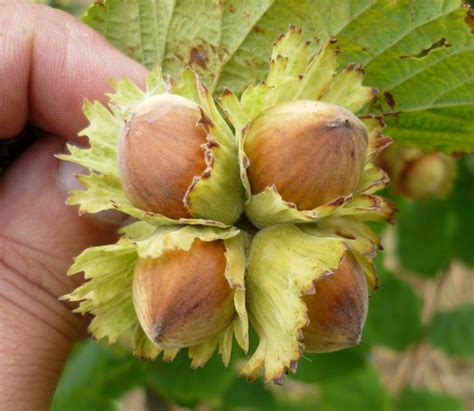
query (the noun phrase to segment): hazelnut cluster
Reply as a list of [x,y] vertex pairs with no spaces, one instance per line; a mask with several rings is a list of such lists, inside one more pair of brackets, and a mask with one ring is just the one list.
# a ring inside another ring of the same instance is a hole
[[338,71],[335,42],[323,44],[302,41],[301,32],[293,27],[276,40],[266,81],[249,87],[239,96],[227,89],[217,102],[190,68],[183,71],[180,79],[164,81],[159,69],[150,74],[145,92],[126,79],[113,83],[117,93],[110,96],[109,110],[97,103],[87,103],[84,110],[91,124],[82,134],[89,136],[89,148],[70,147],[70,153],[60,157],[87,167],[91,174],[77,177],[85,189],[71,193],[68,203],[80,206],[80,212],[94,213],[113,208],[137,219],[122,229],[122,238],[115,244],[86,249],[71,266],[70,273],[84,272],[87,281],[65,298],[80,302],[77,312],[94,314],[89,330],[96,338],[128,342],[136,355],[152,359],[162,352],[165,359],[171,361],[180,349],[187,348],[194,367],[203,366],[217,348],[225,363],[229,362],[234,338],[246,353],[249,346],[249,322],[258,335],[259,345],[240,372],[252,380],[262,371],[266,381],[280,382],[287,370],[294,370],[303,351],[329,352],[358,344],[367,313],[368,290],[378,287],[373,258],[381,241],[365,222],[393,220],[394,204],[373,194],[389,182],[385,173],[371,162],[391,141],[382,135],[383,122],[380,118],[354,116],[373,98],[374,90],[362,85],[363,69],[353,65]]

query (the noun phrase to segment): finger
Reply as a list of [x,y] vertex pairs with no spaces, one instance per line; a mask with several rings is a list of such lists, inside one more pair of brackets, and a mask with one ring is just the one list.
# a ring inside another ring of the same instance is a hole
[[[72,168],[58,168],[58,162],[52,155],[62,151],[62,138],[50,137],[35,144],[0,179],[0,335],[0,409],[47,409],[72,343],[82,332],[82,323],[57,298],[75,288],[75,281],[65,276],[73,257],[90,245],[108,243],[115,241],[114,226],[89,218],[79,218],[75,209],[65,207],[66,190],[71,178]],[[0,137],[10,137],[18,133],[27,121],[65,138],[73,136],[87,124],[81,110],[84,98],[104,100],[103,94],[110,91],[109,79],[125,76],[142,85],[147,73],[143,67],[118,53],[101,37],[71,17],[48,8],[0,1]]]
[[90,245],[115,242],[112,225],[89,218],[79,218],[76,210],[64,205],[66,195],[64,186],[65,176],[59,170],[58,160],[54,158],[54,154],[62,151],[64,140],[59,137],[47,137],[35,144],[9,168],[0,184],[0,331],[0,409],[29,410],[46,410],[73,342],[79,337],[83,328],[82,321],[57,299],[78,285],[75,278],[68,278],[65,274],[74,257]]
[[111,91],[109,79],[126,77],[143,86],[147,69],[115,50],[103,37],[73,17],[54,9],[39,5],[33,5],[20,2],[0,3],[0,138],[12,137],[20,132],[28,121],[53,134],[69,138],[74,136],[88,124],[82,112],[84,98],[104,101],[104,94]]

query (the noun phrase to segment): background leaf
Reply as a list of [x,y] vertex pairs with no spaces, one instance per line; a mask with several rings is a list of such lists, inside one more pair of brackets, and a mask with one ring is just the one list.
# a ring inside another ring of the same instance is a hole
[[190,360],[184,351],[181,351],[173,362],[167,363],[160,361],[152,363],[153,371],[149,383],[149,387],[159,393],[162,397],[182,405],[191,406],[203,401],[212,402],[218,400],[227,390],[234,380],[236,375],[235,366],[235,354],[228,368],[223,365],[221,357],[216,354],[206,363],[205,367],[194,370],[190,368]]
[[387,133],[400,142],[417,145],[429,149],[435,148],[449,152],[457,151],[472,152],[474,145],[474,124],[470,120],[474,114],[474,95],[469,90],[474,84],[474,66],[470,62],[474,56],[474,37],[469,26],[464,20],[467,11],[458,0],[431,0],[422,2],[381,0],[348,0],[334,3],[330,0],[255,0],[235,1],[203,0],[190,6],[186,0],[107,0],[93,4],[83,20],[103,34],[122,51],[151,68],[162,64],[165,73],[177,74],[185,65],[189,65],[202,74],[210,88],[219,92],[226,86],[239,93],[249,84],[263,79],[268,71],[272,42],[292,24],[303,29],[305,38],[326,41],[331,37],[337,37],[340,50],[340,62],[345,65],[356,62],[363,64],[366,72],[365,84],[381,89],[380,98],[367,110],[373,113],[385,113],[388,126]]
[[433,344],[447,352],[448,354],[464,356],[474,358],[474,304],[466,304],[450,311],[437,313],[432,320],[429,332],[429,336]]
[[388,409],[389,405],[389,398],[384,388],[379,379],[377,371],[371,367],[367,367],[355,373],[348,375],[320,386],[321,392],[321,410],[328,411],[367,410],[372,410],[383,411]]
[[250,410],[261,411],[274,411],[276,408],[276,403],[272,394],[264,385],[262,381],[258,380],[252,383],[248,383],[244,378],[236,378],[222,398],[222,404],[215,410],[224,411]]
[[368,354],[366,348],[361,346],[332,353],[314,354],[305,353],[298,363],[298,368],[297,372],[294,376],[295,379],[310,383],[325,382],[338,377],[349,375],[362,369],[367,366],[367,358]]
[[466,263],[474,267],[474,212],[474,156],[468,156],[459,161],[459,176],[457,180],[455,189],[452,195],[453,200],[453,208],[457,216],[457,227],[455,233],[454,243],[456,248],[456,255]]
[[286,32],[290,24],[303,29],[303,36],[308,39],[316,38],[326,42],[332,36],[338,35],[342,29],[373,4],[372,0],[356,0],[335,2],[328,0],[320,0],[316,2],[309,0],[275,0],[267,11],[256,24],[253,29],[243,41],[241,46],[225,66],[220,77],[217,90],[225,86],[239,93],[249,84],[263,79],[268,71],[273,41],[283,32]]
[[368,316],[362,340],[365,343],[384,345],[398,350],[402,350],[409,345],[419,339],[422,333],[423,329],[421,322],[421,310],[423,305],[422,301],[415,293],[411,286],[399,278],[388,272],[383,267],[381,257],[378,257],[377,266],[380,282],[380,288],[370,297]]
[[68,361],[57,389],[51,409],[61,411],[77,411],[81,410],[96,411],[116,410],[114,403],[132,388],[144,384],[148,376],[146,363],[133,358],[127,351],[119,346],[110,347],[94,341],[86,341],[76,346]]
[[114,45],[125,54],[151,68],[161,64],[163,59],[168,31],[175,4],[174,0],[143,0],[137,1],[109,0],[104,2],[95,2],[83,17],[83,21],[102,34]]
[[47,5],[56,8],[64,10],[73,15],[78,16],[82,15],[86,9],[90,6],[91,0],[31,0],[31,2],[36,3]]
[[208,85],[212,88],[223,67],[261,16],[273,1],[252,1],[248,0],[237,2],[206,0],[194,2],[190,8],[189,1],[183,0],[108,0],[93,4],[82,20],[104,35],[121,51],[150,68],[162,65],[164,73],[177,75],[187,64],[203,75]]
[[339,44],[342,50],[341,59],[345,62],[363,62],[366,72],[365,83],[380,88],[382,97],[371,107],[370,112],[384,112],[389,126],[388,132],[395,140],[428,148],[434,148],[450,151],[472,151],[474,140],[474,125],[469,120],[474,112],[474,96],[468,91],[474,80],[474,66],[468,63],[474,56],[474,37],[464,19],[466,11],[457,0],[433,0],[424,2],[402,1],[378,1],[341,32]]
[[407,387],[398,395],[396,402],[397,411],[403,411],[407,410],[414,411],[463,411],[464,408],[461,402],[456,398],[427,390],[420,390],[416,391],[411,388]]
[[397,203],[399,210],[397,225],[397,253],[403,267],[418,274],[433,276],[441,270],[445,270],[449,265],[454,253],[454,237],[457,226],[456,217],[448,200],[432,199],[415,202],[400,199]]
[[415,202],[398,197],[395,199],[399,212],[397,218],[397,254],[403,267],[415,273],[431,277],[440,271],[446,269],[454,257],[459,258],[469,265],[474,266],[474,220],[473,216],[474,204],[474,156],[470,155],[465,157],[458,161],[458,178],[451,194],[447,198],[419,200]]

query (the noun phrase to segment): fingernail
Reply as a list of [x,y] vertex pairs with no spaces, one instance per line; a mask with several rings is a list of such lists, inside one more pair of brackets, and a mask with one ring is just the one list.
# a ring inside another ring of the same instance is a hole
[[63,191],[66,196],[72,191],[84,189],[84,188],[78,180],[77,177],[79,175],[88,175],[89,173],[86,168],[76,164],[66,161],[61,160],[58,166],[57,177],[58,185],[61,191]]

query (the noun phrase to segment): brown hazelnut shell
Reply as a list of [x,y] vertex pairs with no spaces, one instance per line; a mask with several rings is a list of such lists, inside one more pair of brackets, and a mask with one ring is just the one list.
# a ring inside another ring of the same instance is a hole
[[161,257],[140,260],[135,269],[133,281],[133,300],[138,319],[147,336],[162,349],[171,349],[187,347],[199,344],[214,336],[226,328],[232,321],[235,315],[233,292],[225,276],[226,263],[225,248],[222,240],[206,242],[196,239],[189,250],[167,250]]
[[169,94],[164,94],[150,98],[140,105],[127,123],[121,137],[119,149],[119,172],[123,190],[133,205],[138,208],[174,219],[193,217],[185,205],[185,196],[195,177],[201,175],[206,167],[203,147],[207,142],[207,135],[205,128],[201,126],[202,112],[197,104],[181,96]]
[[299,100],[278,105],[263,112],[249,125],[244,144],[244,151],[249,160],[248,177],[253,195],[257,194],[274,185],[285,201],[294,203],[299,210],[309,210],[351,193],[355,190],[363,174],[367,157],[368,135],[367,130],[363,123],[349,111],[337,105],[316,101]]
[[315,294],[303,296],[306,305],[309,324],[303,330],[305,350],[311,352],[332,352],[353,346],[359,343],[367,314],[368,306],[368,291],[365,273],[350,253],[346,253],[337,269],[331,274],[314,281]]

